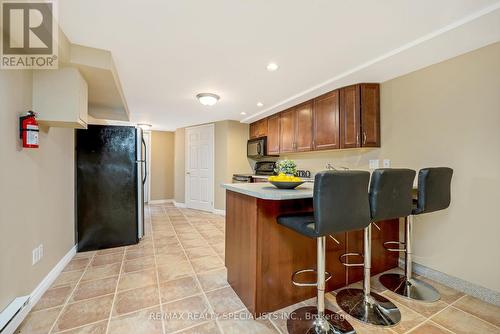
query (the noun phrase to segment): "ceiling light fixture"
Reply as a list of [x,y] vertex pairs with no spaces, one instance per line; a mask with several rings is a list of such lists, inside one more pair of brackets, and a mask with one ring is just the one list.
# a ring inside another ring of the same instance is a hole
[[264,104],[262,102],[258,102],[257,105],[257,107],[263,107]]
[[240,114],[242,115],[246,115],[246,112],[241,112]]
[[201,94],[197,94],[196,97],[202,105],[208,106],[212,106],[216,104],[220,98],[218,95],[210,93],[199,93]]
[[277,63],[272,62],[268,64],[266,68],[267,68],[268,71],[272,72],[276,71],[279,67]]

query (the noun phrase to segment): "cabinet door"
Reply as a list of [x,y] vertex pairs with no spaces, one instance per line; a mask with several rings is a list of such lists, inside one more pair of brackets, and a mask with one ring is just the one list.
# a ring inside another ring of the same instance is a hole
[[271,116],[267,119],[267,147],[269,155],[275,155],[279,154],[280,150],[280,115],[279,114]]
[[340,148],[339,137],[340,137],[339,118],[339,91],[337,90],[314,99],[313,114],[313,150],[336,149]]
[[312,101],[309,101],[296,107],[296,122],[295,145],[295,151],[311,151],[313,146],[312,144],[313,140],[313,132],[312,134],[313,122]]
[[345,87],[340,90],[340,148],[353,148],[360,147],[360,94],[359,85],[354,85],[352,86]]
[[294,152],[295,148],[295,141],[296,119],[296,115],[294,108],[281,112],[280,117],[280,153]]
[[256,132],[257,137],[263,137],[267,135],[267,118],[260,120],[257,123],[257,128]]
[[380,109],[379,88],[379,84],[360,84],[361,88],[360,92],[361,96],[361,147],[380,147]]
[[257,123],[259,122],[254,122],[249,125],[249,135],[250,139],[257,138]]

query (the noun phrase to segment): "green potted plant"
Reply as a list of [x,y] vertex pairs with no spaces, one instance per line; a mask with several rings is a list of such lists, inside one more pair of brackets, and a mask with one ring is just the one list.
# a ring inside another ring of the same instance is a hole
[[297,172],[297,166],[294,160],[281,160],[276,162],[275,172],[279,175],[281,173],[283,173],[289,176],[296,176]]

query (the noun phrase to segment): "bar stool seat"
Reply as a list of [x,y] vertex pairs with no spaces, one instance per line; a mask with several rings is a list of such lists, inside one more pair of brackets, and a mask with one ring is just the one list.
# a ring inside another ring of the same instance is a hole
[[311,213],[305,213],[291,216],[285,216],[279,217],[279,224],[293,230],[298,233],[312,238],[316,238],[322,236],[316,232],[315,228],[315,224],[314,215]]
[[[318,173],[315,177],[313,196],[314,213],[284,215],[277,218],[279,224],[303,236],[316,239],[317,245],[317,269],[304,269],[298,270],[292,274],[292,283],[297,286],[315,286],[317,290],[317,306],[300,308],[292,312],[287,322],[288,333],[306,334],[304,333],[327,334],[355,333],[354,329],[350,323],[342,316],[325,308],[325,282],[329,280],[331,276],[325,269],[326,243],[326,237],[334,233],[362,228],[370,223],[370,212],[367,191],[369,180],[369,173],[362,171],[326,171]],[[305,272],[316,272],[317,276],[316,282],[303,283],[296,280],[296,276]]]

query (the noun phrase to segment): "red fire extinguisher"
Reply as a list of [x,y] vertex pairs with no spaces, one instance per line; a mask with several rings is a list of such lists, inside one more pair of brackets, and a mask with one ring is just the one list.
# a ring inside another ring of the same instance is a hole
[[20,117],[20,136],[22,143],[23,148],[39,148],[39,126],[36,120],[36,115],[33,111],[29,111],[26,115]]

